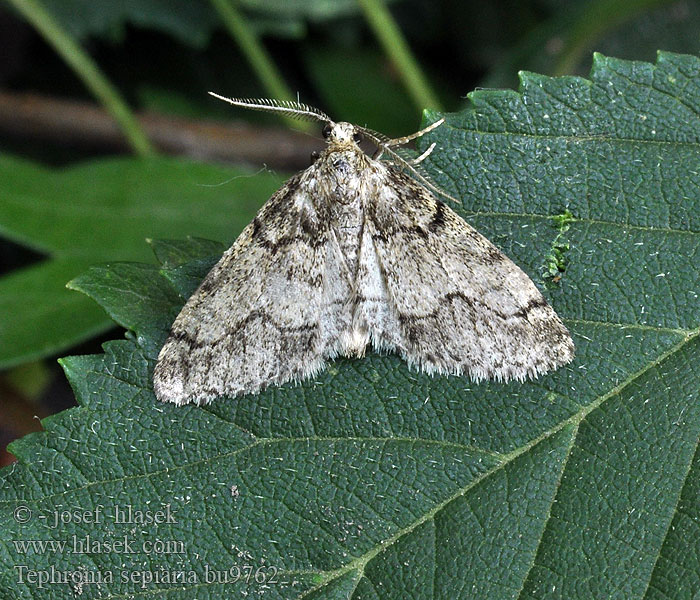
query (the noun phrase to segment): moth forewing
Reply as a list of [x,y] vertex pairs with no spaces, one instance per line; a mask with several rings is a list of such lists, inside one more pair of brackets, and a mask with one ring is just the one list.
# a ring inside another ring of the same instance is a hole
[[[266,203],[185,304],[161,350],[154,373],[154,391],[160,400],[183,404],[191,402],[202,404],[221,396],[233,397],[312,376],[338,355],[362,356],[368,346],[400,354],[410,365],[432,374],[468,375],[473,379],[521,380],[539,375],[573,360],[574,345],[564,325],[525,273],[432,193],[437,188],[393,148],[439,126],[441,120],[414,134],[396,140],[348,123],[332,121],[325,113],[300,103],[260,99],[229,99],[214,95],[235,105],[323,122],[327,148],[312,165],[286,182]],[[394,164],[365,156],[358,144],[357,132],[367,135]]]

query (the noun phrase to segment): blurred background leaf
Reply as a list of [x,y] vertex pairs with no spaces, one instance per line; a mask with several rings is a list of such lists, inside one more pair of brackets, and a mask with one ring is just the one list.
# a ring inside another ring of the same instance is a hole
[[651,60],[658,49],[695,54],[700,51],[700,4],[691,1],[647,0],[594,0],[589,2],[574,0],[552,0],[545,3],[550,9],[546,18],[519,38],[497,64],[493,66],[481,82],[484,87],[511,87],[515,85],[518,70],[528,70],[555,75],[573,74],[586,75],[590,69],[592,50],[626,59]]
[[42,259],[30,266],[15,270],[0,279],[0,315],[11,315],[0,331],[0,367],[8,367],[51,354],[105,330],[110,324],[99,310],[65,287],[66,282],[83,272],[87,266],[118,257],[128,260],[146,260],[149,253],[143,241],[153,235],[178,237],[201,236],[232,242],[260,205],[281,183],[281,178],[268,173],[251,175],[249,171],[168,158],[145,160],[128,158],[95,160],[62,170],[42,168],[31,162],[5,156],[0,158],[0,177],[6,186],[0,210],[0,229],[5,237],[41,253]]
[[[174,37],[182,43],[202,48],[209,40],[214,31],[222,25],[209,0],[127,0],[116,3],[110,0],[46,0],[45,5],[60,24],[71,34],[81,39],[93,36],[111,38],[116,41],[123,39],[126,27],[130,25],[157,30]],[[306,21],[321,21],[360,14],[360,9],[355,0],[237,0],[236,4],[242,9],[257,32],[298,38],[306,34]]]

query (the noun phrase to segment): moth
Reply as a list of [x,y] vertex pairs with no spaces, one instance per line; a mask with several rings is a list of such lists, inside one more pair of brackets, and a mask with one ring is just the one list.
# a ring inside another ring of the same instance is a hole
[[[325,113],[304,104],[263,99],[222,98],[232,104],[322,122],[326,147],[307,169],[293,176],[271,197],[186,302],[158,356],[153,378],[155,395],[164,402],[204,404],[216,398],[256,393],[269,386],[302,380],[316,374],[335,356],[362,357],[370,344],[376,351],[398,353],[411,366],[432,374],[468,375],[474,380],[521,380],[534,377],[572,361],[575,347],[566,327],[525,273],[438,197],[440,192],[418,169],[417,163],[434,149],[435,143],[421,156],[410,162],[398,148],[442,124],[443,119],[412,135],[397,139],[345,122],[333,122]],[[372,158],[358,145],[364,137],[378,149]],[[385,153],[390,160],[378,160]]]

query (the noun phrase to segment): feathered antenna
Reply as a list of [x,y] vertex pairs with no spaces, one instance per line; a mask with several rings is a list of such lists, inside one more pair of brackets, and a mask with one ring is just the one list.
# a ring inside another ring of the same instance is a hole
[[419,163],[427,157],[435,147],[435,142],[422,154],[416,158],[404,156],[401,148],[394,148],[405,144],[431,131],[439,126],[445,121],[443,117],[423,129],[411,135],[393,139],[379,132],[363,127],[355,127],[379,149],[373,158],[378,159],[384,153],[388,154],[396,165],[411,172],[416,179],[427,188],[451,201],[458,202],[456,198],[452,197],[432,182],[428,175],[422,168]]
[[234,105],[261,111],[274,112],[302,120],[328,122],[332,122],[331,118],[320,110],[305,104],[293,101],[262,98],[255,99],[249,98],[228,98],[210,91],[209,94],[219,99]]
[[[416,158],[405,157],[401,155],[399,148],[392,148],[403,145],[433,130],[444,122],[444,118],[411,135],[393,139],[379,132],[359,126],[354,127],[376,146],[379,151],[374,155],[377,159],[384,153],[388,154],[396,165],[411,172],[419,182],[436,193],[450,200],[457,202],[457,200],[442,190],[430,180],[427,174],[420,168],[419,163],[431,153],[435,145],[431,145],[423,154]],[[261,98],[229,98],[210,91],[210,95],[233,105],[261,111],[274,112],[297,119],[333,123],[332,119],[321,110],[299,102]]]

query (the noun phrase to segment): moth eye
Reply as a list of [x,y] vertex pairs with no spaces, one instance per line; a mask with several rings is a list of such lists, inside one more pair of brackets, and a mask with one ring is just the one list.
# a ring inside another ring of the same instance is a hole
[[332,129],[332,128],[329,122],[323,127],[322,132],[322,134],[324,138],[328,139],[330,136]]
[[355,131],[353,135],[353,139],[356,143],[360,143],[362,139],[362,135],[359,132]]
[[317,151],[313,151],[312,153],[311,151],[310,157],[311,163],[313,163],[320,157],[320,153]]

